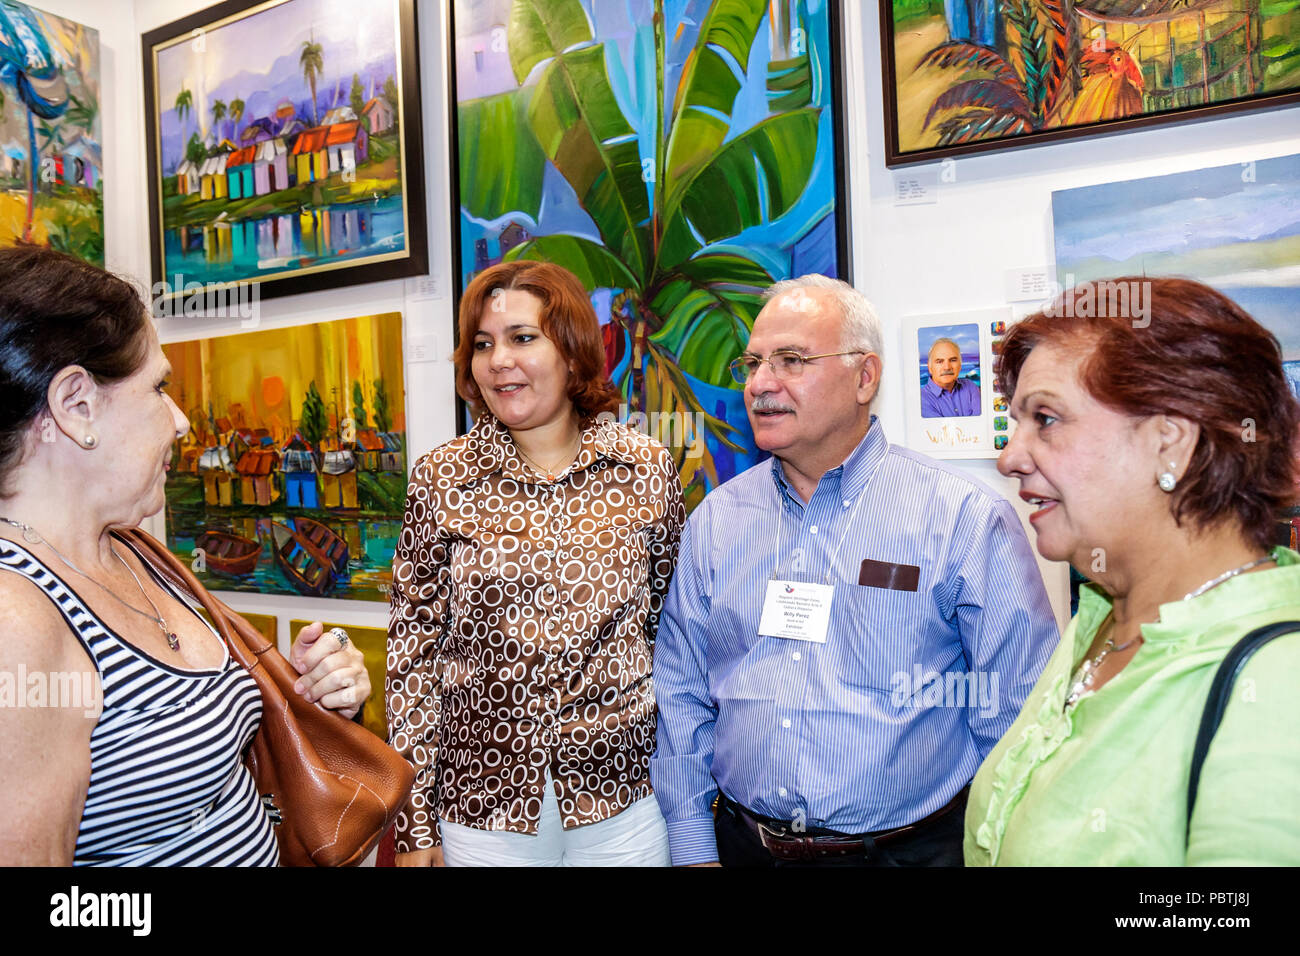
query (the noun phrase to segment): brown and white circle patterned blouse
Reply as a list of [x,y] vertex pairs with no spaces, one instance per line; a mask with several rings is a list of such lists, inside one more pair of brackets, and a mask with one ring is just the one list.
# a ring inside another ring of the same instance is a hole
[[589,422],[573,466],[552,482],[526,466],[506,428],[485,413],[473,430],[424,455],[413,471],[394,566],[386,682],[390,740],[417,770],[412,798],[396,823],[396,850],[405,852],[439,845],[438,818],[481,829],[534,833],[538,826],[546,770],[558,786],[559,807],[565,829],[608,819],[651,792],[647,764],[655,742],[655,702],[651,675],[652,641],[674,566],[685,512],[679,476],[670,454],[658,443],[616,422]]

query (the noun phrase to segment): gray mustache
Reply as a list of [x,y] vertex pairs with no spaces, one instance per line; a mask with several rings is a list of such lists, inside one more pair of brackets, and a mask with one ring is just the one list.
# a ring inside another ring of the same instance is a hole
[[767,395],[758,395],[751,401],[750,410],[754,412],[766,411],[779,412],[794,412],[793,408],[780,402],[773,398]]

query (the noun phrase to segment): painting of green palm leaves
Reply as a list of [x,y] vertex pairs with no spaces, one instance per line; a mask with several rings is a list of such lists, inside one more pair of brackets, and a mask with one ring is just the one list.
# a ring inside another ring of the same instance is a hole
[[666,443],[676,458],[689,504],[759,459],[728,363],[740,353],[762,303],[762,290],[776,280],[813,271],[843,277],[847,268],[843,192],[837,172],[838,123],[834,3],[829,0],[455,0],[453,17],[458,170],[458,289],[494,262],[521,258],[553,261],[584,280],[604,327],[608,370],[625,398],[623,417]]

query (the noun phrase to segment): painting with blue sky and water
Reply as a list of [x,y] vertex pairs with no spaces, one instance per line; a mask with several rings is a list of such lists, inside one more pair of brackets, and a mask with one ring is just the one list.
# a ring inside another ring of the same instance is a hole
[[1063,285],[1128,275],[1186,276],[1209,284],[1238,303],[1278,338],[1282,348],[1284,365],[1294,390],[1300,382],[1300,154],[1194,171],[1054,192],[1052,200],[1058,282]]
[[343,0],[282,0],[253,6],[217,20],[217,7],[153,31],[145,37],[154,280],[174,285],[252,280],[263,282],[263,297],[423,272],[425,238],[420,166],[411,159],[421,149],[409,0],[378,0],[363,7]]
[[749,430],[741,392],[727,365],[742,352],[767,286],[780,279],[812,272],[848,278],[843,193],[837,174],[838,88],[833,5],[819,0],[455,0],[454,21],[458,151],[458,291],[490,264],[520,258],[552,261],[574,271],[589,289],[604,331],[608,371],[625,399],[620,418],[663,441],[676,458],[689,505],[697,504],[708,490],[760,460]]

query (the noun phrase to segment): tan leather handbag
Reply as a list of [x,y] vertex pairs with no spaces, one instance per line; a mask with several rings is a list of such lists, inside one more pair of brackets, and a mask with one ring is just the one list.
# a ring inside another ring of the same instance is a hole
[[281,819],[275,829],[282,866],[343,866],[359,864],[375,846],[408,800],[415,769],[398,753],[364,727],[306,700],[292,690],[299,674],[265,637],[205,589],[188,567],[159,542],[139,529],[119,532],[151,565],[205,609],[237,662],[254,678],[262,694],[263,717],[244,759],[266,804],[273,804]]

